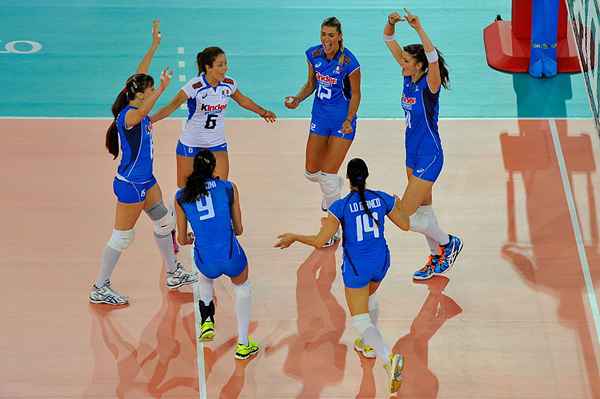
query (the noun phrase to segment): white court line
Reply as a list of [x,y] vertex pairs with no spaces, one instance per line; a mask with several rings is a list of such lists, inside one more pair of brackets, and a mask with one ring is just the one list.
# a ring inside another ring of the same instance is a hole
[[[600,312],[596,295],[589,267],[589,264],[585,250],[584,240],[570,183],[565,160],[561,145],[555,120],[550,120],[549,124],[555,151],[560,171],[561,178],[568,206],[571,222],[575,237],[580,263],[584,278],[587,300],[590,307],[595,327],[597,341],[593,347],[596,348],[597,344],[600,344]],[[595,358],[598,359],[597,352]]]
[[[196,339],[197,361],[198,374],[199,390],[199,399],[207,399],[206,380],[205,371],[204,348],[204,343]],[[198,303],[199,303],[199,291],[198,282],[193,285],[194,308],[196,337],[200,337],[200,327],[199,322],[201,319]]]
[[[522,118],[516,117],[493,117],[487,118],[465,117],[439,118],[440,121],[514,121],[523,121],[530,120],[534,121],[579,120],[586,120],[593,121],[593,117],[573,117],[555,118],[541,117],[537,118],[533,117]],[[34,120],[113,120],[113,117],[65,117],[43,116],[0,116],[0,120],[25,120],[29,119]],[[386,121],[405,121],[405,117],[393,118],[360,118],[359,116],[358,121],[377,121],[381,120]],[[227,120],[263,120],[259,117],[227,117]],[[310,117],[281,117],[277,120],[310,120]],[[187,119],[182,117],[170,117],[169,119]]]

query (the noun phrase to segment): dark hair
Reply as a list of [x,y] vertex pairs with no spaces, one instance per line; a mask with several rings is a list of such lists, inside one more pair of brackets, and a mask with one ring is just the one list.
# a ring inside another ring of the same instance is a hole
[[349,179],[351,186],[357,188],[360,198],[360,200],[365,212],[369,215],[374,222],[379,226],[378,220],[374,217],[370,209],[368,208],[366,200],[365,193],[366,180],[369,175],[368,168],[364,160],[358,158],[354,158],[348,162],[347,167],[347,178]]
[[217,47],[208,47],[198,53],[196,58],[198,67],[199,75],[203,72],[206,72],[208,66],[212,67],[215,60],[221,54],[225,54],[221,48]]
[[193,171],[187,179],[186,184],[183,190],[182,198],[182,202],[195,202],[200,196],[209,194],[206,187],[207,180],[213,178],[213,174],[216,164],[216,160],[214,154],[207,149],[203,149],[195,156],[193,164]]
[[121,111],[128,105],[129,101],[135,99],[135,94],[139,92],[144,92],[149,87],[153,86],[154,82],[153,78],[149,75],[145,74],[135,74],[127,79],[125,87],[119,93],[112,106],[112,111],[114,119],[107,131],[105,141],[105,145],[109,152],[116,159],[119,153],[119,149],[118,130],[116,124],[116,120]]
[[[321,28],[325,26],[330,27],[336,28],[336,29],[339,34],[342,34],[342,25],[338,18],[334,16],[326,18],[323,22],[322,21]],[[344,61],[344,50],[343,39],[341,39],[339,43],[340,48],[341,52],[339,61],[339,65],[343,65]]]
[[[416,61],[422,64],[422,71],[426,71],[429,67],[429,63],[426,56],[424,48],[422,44],[413,44],[402,47],[404,50],[416,59]],[[441,52],[436,48],[438,55],[438,62],[440,71],[441,81],[444,88],[448,89],[449,79],[449,74],[446,63]]]

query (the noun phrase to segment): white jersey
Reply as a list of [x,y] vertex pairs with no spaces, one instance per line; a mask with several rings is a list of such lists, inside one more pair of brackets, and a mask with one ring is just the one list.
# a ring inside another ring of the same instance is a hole
[[187,94],[188,118],[180,138],[181,143],[187,146],[207,148],[221,145],[226,143],[224,128],[224,118],[229,99],[237,91],[237,84],[234,79],[227,77],[219,83],[217,87],[212,87],[207,81],[203,72],[201,75],[190,80],[182,89]]

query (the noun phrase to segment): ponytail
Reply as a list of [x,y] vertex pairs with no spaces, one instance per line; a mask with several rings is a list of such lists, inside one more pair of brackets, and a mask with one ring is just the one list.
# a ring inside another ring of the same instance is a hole
[[117,123],[117,119],[121,111],[128,105],[129,101],[135,99],[135,94],[139,92],[144,92],[146,88],[153,86],[154,81],[150,75],[142,74],[135,74],[128,78],[125,86],[119,93],[112,106],[112,113],[114,118],[106,133],[105,141],[105,145],[109,153],[113,155],[113,159],[117,158],[119,154],[119,143]]
[[216,164],[216,160],[213,153],[205,149],[199,152],[194,159],[192,174],[187,179],[186,184],[183,190],[182,198],[182,202],[194,202],[200,197],[208,194],[206,183],[208,180],[213,178],[213,174]]
[[369,174],[366,163],[361,158],[354,158],[348,162],[347,169],[347,177],[350,181],[351,186],[356,188],[358,191],[361,203],[364,210],[374,222],[379,227],[379,222],[373,215],[372,211],[368,207],[365,194],[366,190],[366,180]]

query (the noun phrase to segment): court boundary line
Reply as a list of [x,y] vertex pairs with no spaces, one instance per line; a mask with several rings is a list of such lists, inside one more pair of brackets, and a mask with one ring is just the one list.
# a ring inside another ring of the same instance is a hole
[[585,250],[583,234],[579,220],[576,204],[567,172],[566,163],[559,138],[557,125],[555,120],[549,120],[549,126],[560,172],[561,179],[563,188],[567,202],[571,223],[574,233],[576,243],[580,266],[583,273],[587,300],[591,311],[596,333],[597,345],[593,345],[595,358],[598,366],[598,354],[596,349],[600,342],[600,312],[591,274],[587,257]]
[[201,320],[201,316],[199,313],[199,306],[197,306],[200,297],[199,292],[199,288],[198,283],[193,283],[193,296],[194,300],[193,307],[194,307],[196,339],[197,363],[198,372],[199,394],[199,399],[207,399],[207,393],[205,368],[204,351],[204,343],[196,338],[200,336],[200,329],[199,320]]

